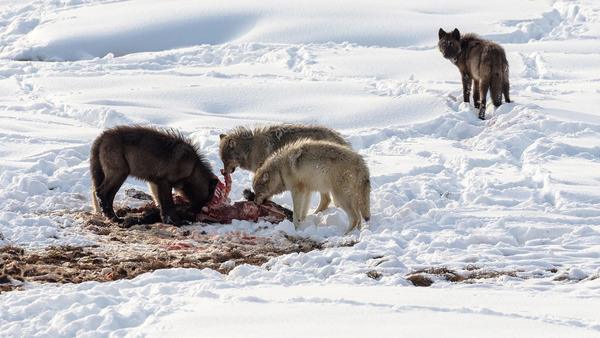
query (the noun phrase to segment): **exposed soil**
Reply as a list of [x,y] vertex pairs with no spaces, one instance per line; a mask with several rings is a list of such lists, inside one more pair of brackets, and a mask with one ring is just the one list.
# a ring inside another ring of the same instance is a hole
[[[180,227],[161,224],[158,210],[152,202],[136,209],[124,208],[117,210],[118,215],[132,221],[124,224],[115,224],[101,216],[85,212],[70,215],[82,223],[83,233],[97,244],[82,247],[72,246],[51,247],[44,250],[31,251],[16,247],[0,247],[0,293],[20,289],[27,283],[79,283],[87,281],[102,282],[133,278],[141,274],[155,270],[181,267],[186,268],[210,268],[225,274],[236,266],[243,264],[261,265],[270,259],[281,255],[323,249],[323,243],[304,238],[288,236],[281,232],[275,232],[269,237],[248,236],[245,232],[238,231],[217,235],[204,233],[201,223]],[[472,266],[461,273],[445,268],[433,268],[418,270],[405,276],[413,285],[427,287],[440,279],[455,283],[474,283],[480,280],[505,276],[518,277],[518,271],[491,271]],[[197,215],[190,212],[186,204],[176,201],[177,211],[182,220],[194,222]],[[366,273],[371,278],[379,280],[383,275],[374,269]],[[276,205],[277,209],[267,209],[267,214],[279,214],[284,208]],[[215,208],[213,213],[221,219],[222,211]],[[254,209],[251,214],[260,215]],[[135,224],[137,222],[152,224]],[[289,217],[285,214],[282,219]]]
[[276,233],[269,237],[250,236],[243,232],[232,232],[220,235],[209,235],[204,232],[201,225],[178,227],[159,223],[135,225],[128,228],[120,227],[108,221],[103,217],[87,213],[79,213],[73,218],[80,218],[85,231],[97,244],[83,247],[67,246],[51,247],[45,250],[31,252],[22,248],[10,247],[0,248],[0,292],[20,289],[25,282],[36,283],[79,283],[87,281],[97,281],[101,282],[133,278],[141,274],[159,269],[182,267],[187,268],[210,268],[223,273],[227,273],[236,266],[242,264],[261,265],[273,257],[296,252],[308,252],[322,247],[322,243],[308,239],[288,236],[283,233]]
[[498,271],[481,269],[476,267],[471,267],[463,273],[459,273],[455,271],[445,268],[431,268],[418,270],[411,273],[407,276],[407,280],[411,282],[413,285],[423,287],[429,287],[434,283],[433,276],[450,282],[457,283],[474,283],[479,280],[495,278],[503,276],[518,277],[517,271]]

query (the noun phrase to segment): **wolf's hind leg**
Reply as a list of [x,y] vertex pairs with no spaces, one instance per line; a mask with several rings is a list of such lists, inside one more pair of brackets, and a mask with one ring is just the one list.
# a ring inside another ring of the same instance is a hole
[[124,173],[123,175],[108,177],[102,182],[95,192],[96,198],[98,199],[98,203],[104,215],[108,218],[116,222],[122,222],[122,220],[117,217],[114,211],[113,204],[116,194],[121,186],[125,181],[128,175]]
[[345,234],[347,234],[353,230],[358,228],[362,222],[361,216],[359,211],[354,204],[349,206],[345,206],[347,207],[342,206],[342,208],[346,213],[348,216],[349,221],[349,225],[346,231],[345,230]]
[[362,221],[360,211],[358,207],[357,201],[352,200],[348,198],[348,196],[343,195],[339,193],[334,193],[333,197],[339,204],[341,209],[347,214],[349,221],[349,225],[345,233],[347,234],[358,227]]
[[480,92],[479,81],[475,79],[473,79],[473,101],[475,109],[480,107]]
[[102,210],[99,203],[97,194],[97,190],[98,189],[94,188],[92,190],[92,195],[94,211],[96,213],[100,213]]
[[157,206],[160,204],[159,199],[158,188],[156,184],[151,182],[147,182],[151,195],[154,201]]
[[158,204],[160,209],[162,222],[166,224],[171,224],[176,226],[181,225],[181,221],[176,213],[175,207],[172,196],[172,187],[167,181],[155,183],[157,191]]
[[505,81],[503,84],[503,92],[506,104],[511,102],[509,92],[509,88],[510,86],[508,81]]
[[323,211],[327,209],[329,206],[331,202],[330,194],[321,192],[320,195],[320,203],[316,210],[314,212],[315,214]]
[[480,85],[481,105],[479,111],[478,117],[482,120],[485,120],[486,100],[489,88],[490,85],[489,80],[485,79],[480,81]]

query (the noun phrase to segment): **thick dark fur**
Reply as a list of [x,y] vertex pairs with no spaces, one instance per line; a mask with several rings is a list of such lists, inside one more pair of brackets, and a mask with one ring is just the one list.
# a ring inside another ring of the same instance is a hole
[[451,32],[445,32],[441,27],[438,33],[439,37],[438,47],[443,56],[457,66],[461,74],[463,89],[464,102],[469,102],[470,90],[473,85],[473,99],[475,108],[479,108],[479,119],[485,119],[486,99],[489,89],[491,100],[495,106],[501,106],[503,94],[507,103],[511,102],[509,95],[509,66],[504,49],[498,44],[492,41],[481,39],[478,35],[471,33],[461,36],[458,28]]
[[90,160],[94,205],[97,212],[102,211],[105,216],[116,222],[124,222],[114,214],[113,203],[115,195],[128,176],[132,176],[148,182],[155,201],[159,205],[162,222],[179,226],[182,222],[176,213],[172,196],[173,188],[190,202],[193,210],[198,213],[204,205],[212,199],[218,180],[211,170],[211,166],[191,143],[176,131],[164,131],[151,128],[135,126],[121,126],[103,132],[95,141],[92,147]]

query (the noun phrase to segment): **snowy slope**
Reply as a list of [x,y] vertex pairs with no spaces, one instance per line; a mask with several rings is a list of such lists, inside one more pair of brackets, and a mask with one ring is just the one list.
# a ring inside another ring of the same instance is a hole
[[[48,336],[235,335],[268,336],[292,328],[292,336],[307,332],[356,336],[403,331],[409,336],[473,336],[473,331],[491,336],[594,336],[599,334],[600,258],[600,114],[596,108],[600,91],[600,6],[593,1],[505,1],[502,6],[466,0],[455,6],[439,0],[422,3],[322,1],[282,2],[269,0],[240,3],[235,1],[81,0],[47,1],[0,1],[0,245],[39,250],[55,245],[86,245],[95,243],[74,214],[91,209],[88,155],[92,142],[104,129],[124,123],[176,127],[199,144],[217,173],[222,164],[218,156],[218,135],[235,126],[274,122],[319,123],[339,130],[368,163],[372,174],[371,217],[366,229],[343,236],[348,218],[336,207],[308,217],[297,232],[289,221],[276,225],[243,221],[223,226],[196,225],[211,236],[240,230],[255,236],[270,237],[282,232],[323,242],[325,249],[273,258],[262,266],[238,265],[226,276],[211,270],[178,269],[160,270],[127,280],[105,283],[88,282],[76,285],[27,284],[25,290],[0,294],[0,336]],[[459,71],[436,50],[439,27],[477,33],[501,43],[508,53],[512,103],[487,108],[487,121],[480,121],[473,106],[463,103]],[[465,276],[472,270],[504,273],[466,283],[451,283],[434,274],[432,288],[415,288],[406,278],[413,270],[447,268]],[[251,185],[252,175],[240,169],[233,174],[232,200],[240,200],[242,190]],[[292,207],[290,194],[277,195],[274,201]],[[129,179],[124,186],[146,190],[145,183]],[[120,191],[117,205],[135,203]]]

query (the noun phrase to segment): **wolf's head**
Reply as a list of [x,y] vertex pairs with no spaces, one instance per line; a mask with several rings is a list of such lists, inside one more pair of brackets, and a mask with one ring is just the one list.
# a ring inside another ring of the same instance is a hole
[[440,28],[438,34],[439,38],[438,47],[440,51],[446,59],[450,60],[451,62],[456,63],[458,59],[458,56],[461,51],[460,38],[460,34],[459,30],[455,28],[453,32],[447,32]]
[[240,165],[239,160],[239,150],[236,143],[236,140],[226,134],[220,134],[220,146],[219,153],[223,163],[224,167],[223,174],[228,175],[234,172],[236,168]]
[[278,194],[284,191],[285,187],[280,175],[276,175],[272,170],[268,171],[261,167],[257,172],[254,177],[253,184],[253,189],[255,193],[255,197],[254,201],[259,205],[266,201],[274,195]]
[[216,187],[220,180],[212,173],[208,173],[197,166],[190,176],[179,183],[174,189],[179,192],[190,202],[191,207],[194,212],[200,212],[205,205],[213,199]]
[[255,197],[254,200],[257,204],[261,204],[271,196],[273,195],[268,192],[272,190],[271,185],[274,183],[269,174],[265,172],[266,173],[261,173],[254,176],[253,185],[253,189],[255,193]]

